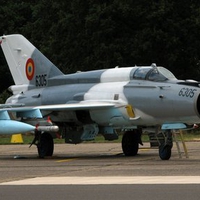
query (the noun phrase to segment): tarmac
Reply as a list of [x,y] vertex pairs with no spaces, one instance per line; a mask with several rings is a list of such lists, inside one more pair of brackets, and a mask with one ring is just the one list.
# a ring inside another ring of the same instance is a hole
[[[176,145],[173,147],[171,159],[166,161],[161,160],[158,155],[158,149],[150,149],[148,142],[141,147],[137,156],[133,157],[125,157],[122,152],[120,143],[84,143],[76,145],[64,144],[55,144],[54,156],[43,159],[38,159],[37,150],[35,146],[29,148],[29,145],[0,145],[0,195],[3,195],[4,199],[12,199],[14,192],[18,194],[14,199],[25,199],[26,195],[30,199],[42,198],[43,199],[100,199],[130,199],[134,198],[143,199],[188,199],[190,194],[190,199],[199,199],[200,177],[200,142],[186,142],[189,157],[187,158],[182,148],[180,155],[177,151]],[[60,192],[55,194],[55,189]]]

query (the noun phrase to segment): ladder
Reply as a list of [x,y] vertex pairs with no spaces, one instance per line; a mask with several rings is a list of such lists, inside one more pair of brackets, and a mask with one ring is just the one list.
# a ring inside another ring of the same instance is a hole
[[[184,139],[182,130],[173,130],[172,133],[175,144],[176,142],[177,151],[178,149],[179,158],[182,158],[182,154],[185,154],[185,157],[188,158],[189,158],[188,152]],[[180,146],[180,143],[182,143],[183,151],[182,153]]]

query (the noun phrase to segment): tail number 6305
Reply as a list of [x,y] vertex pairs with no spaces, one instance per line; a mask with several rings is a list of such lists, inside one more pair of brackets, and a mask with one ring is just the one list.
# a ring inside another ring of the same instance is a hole
[[194,89],[186,88],[182,88],[179,92],[179,96],[188,97],[192,98],[193,96],[194,98],[195,92],[198,90]]
[[36,87],[46,86],[47,84],[47,74],[43,74],[41,75],[36,75],[35,78]]

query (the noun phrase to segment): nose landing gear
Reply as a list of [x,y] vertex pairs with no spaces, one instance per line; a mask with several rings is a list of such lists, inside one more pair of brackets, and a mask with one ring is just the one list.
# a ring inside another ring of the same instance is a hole
[[173,146],[172,132],[171,130],[167,130],[169,131],[159,133],[158,141],[159,143],[159,155],[162,160],[169,160],[171,156],[171,150]]

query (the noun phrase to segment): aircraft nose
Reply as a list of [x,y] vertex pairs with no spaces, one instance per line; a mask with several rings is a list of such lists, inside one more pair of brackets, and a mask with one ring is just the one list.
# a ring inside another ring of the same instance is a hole
[[200,95],[199,93],[196,103],[196,107],[198,114],[199,118],[200,116]]

